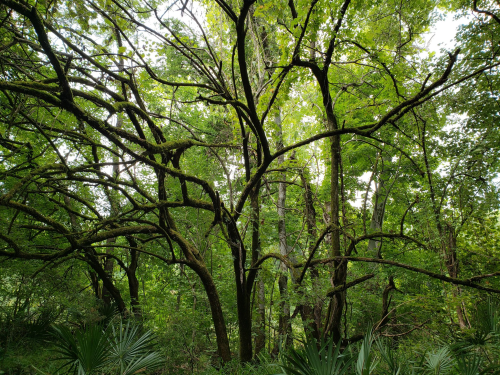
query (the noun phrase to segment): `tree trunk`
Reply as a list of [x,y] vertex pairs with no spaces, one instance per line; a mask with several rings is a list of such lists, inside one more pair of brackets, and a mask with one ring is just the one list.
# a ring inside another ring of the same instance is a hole
[[95,271],[91,270],[89,270],[89,277],[91,281],[92,288],[94,292],[94,294],[97,299],[101,299],[102,296],[101,291],[99,280],[99,279]]
[[[259,204],[260,182],[252,191],[250,197],[250,201],[252,209],[252,264],[256,263],[261,255],[260,240],[260,208]],[[265,348],[265,298],[264,283],[259,279],[257,286],[258,289],[257,294],[257,325],[255,343],[255,357]]]
[[[114,262],[111,257],[106,257],[104,263],[103,267],[108,277],[111,281],[113,278]],[[102,300],[106,306],[111,305],[112,297],[111,293],[108,289],[105,283],[103,283],[102,292]],[[108,238],[106,241],[106,245],[114,245],[116,242],[116,238]],[[108,254],[112,253],[111,247],[106,247],[106,253]]]
[[[427,156],[426,141],[426,129],[425,131],[426,122],[423,120],[422,139],[422,147],[429,186],[436,224],[437,229],[441,239],[441,251],[443,255],[446,267],[451,277],[458,278],[459,270],[459,264],[456,252],[456,232],[452,225],[448,223],[442,223],[441,218],[441,208],[436,199],[433,182],[432,175]],[[466,327],[464,316],[461,306],[457,303],[456,310],[459,324],[462,329]],[[452,287],[452,294],[455,299],[458,295],[460,290],[458,287]]]
[[[339,197],[339,175],[340,153],[340,135],[330,137],[331,176],[330,180],[331,186],[331,208],[330,212],[332,227],[333,225],[331,240],[331,256],[336,257],[341,256],[340,239]],[[327,335],[331,332],[334,342],[339,342],[342,336],[341,331],[341,320],[346,297],[346,291],[334,294],[332,298],[331,303],[330,313],[324,334]],[[347,274],[347,262],[343,261],[336,261],[332,264],[334,265],[332,281],[334,287],[342,285],[346,282]],[[336,130],[338,127],[332,106],[331,97],[328,95],[325,105],[327,117],[328,130]]]
[[258,284],[257,296],[258,300],[258,310],[257,308],[259,326],[258,327],[256,342],[255,347],[255,357],[263,350],[265,350],[266,338],[265,331],[266,333],[265,326],[266,317],[265,300],[265,285],[263,280],[259,279]]
[[[288,291],[288,269],[286,265],[281,262],[279,270],[280,274],[278,283],[281,301],[280,303],[279,320],[279,340],[286,337],[285,348],[292,344],[292,333],[290,317],[290,311]],[[285,216],[286,194],[286,183],[282,182],[279,182],[278,187],[278,198],[277,202],[278,224],[279,251],[282,256],[287,257],[288,253]],[[281,114],[278,112],[275,117],[275,122],[278,127],[278,139],[277,150],[280,151],[284,147],[283,142],[282,131]],[[284,168],[284,155],[278,156],[278,163],[280,167]],[[286,173],[282,173],[280,177],[282,181],[286,181]]]
[[252,285],[247,285],[247,280],[245,271],[246,255],[246,251],[242,242],[236,225],[229,217],[225,216],[223,220],[226,222],[226,227],[228,230],[229,243],[233,258],[233,266],[235,278],[239,336],[239,353],[240,361],[247,362],[252,360],[252,334],[251,307],[250,298]]
[[124,301],[118,288],[114,285],[112,280],[107,273],[103,267],[101,263],[91,252],[93,250],[88,250],[86,253],[86,258],[87,262],[92,268],[96,273],[101,280],[103,284],[103,289],[105,286],[107,290],[116,303],[119,311],[121,314],[125,314],[127,310],[126,305]]
[[[111,215],[116,217],[119,213],[119,205],[113,194],[113,190],[105,189],[111,209]],[[110,279],[113,280],[114,260],[110,257],[106,257],[104,263],[104,269]],[[113,154],[112,158],[113,164],[112,171],[114,180],[119,178],[119,166],[118,164],[119,160],[116,154]],[[102,299],[105,305],[111,305],[111,294],[105,285],[103,283],[102,294]],[[123,126],[123,114],[117,113],[116,128],[121,129]],[[122,45],[121,35],[119,31],[115,29],[115,33],[117,40],[117,45],[119,49]],[[124,72],[124,61],[122,57],[120,57],[118,63],[119,72]],[[116,244],[116,238],[108,238],[106,241],[106,245],[112,245]],[[110,255],[113,251],[113,247],[106,247],[106,253]],[[115,146],[112,148],[117,152],[117,147]]]
[[230,362],[231,358],[230,347],[220,299],[214,282],[211,274],[206,266],[198,262],[195,264],[189,264],[190,267],[197,273],[201,280],[205,289],[209,301],[216,338],[217,343],[218,353],[224,363]]
[[[127,274],[129,287],[129,292],[131,300],[131,309],[133,314],[137,317],[141,317],[142,313],[139,301],[139,282],[137,278],[136,271],[138,267],[139,252],[134,249],[130,249],[130,262],[127,270]],[[129,244],[133,247],[137,247],[137,244],[131,236],[128,240],[129,240]]]
[[[322,302],[321,299],[317,298],[313,305],[306,303],[302,306],[301,312],[301,316],[303,323],[306,336],[311,335],[318,343],[320,339],[321,311]],[[304,189],[305,213],[309,247],[309,253],[311,253],[315,245],[317,233],[316,228],[316,212],[314,208],[312,191],[309,183],[303,173],[300,175]],[[319,275],[318,270],[313,267],[310,271],[312,282],[312,289],[315,290],[318,283]]]
[[[454,229],[451,224],[445,223],[442,235],[443,239],[442,243],[443,253],[446,267],[448,271],[450,277],[458,278],[459,274],[459,262],[457,257],[456,248],[456,234]],[[457,286],[452,286],[452,294],[456,307],[455,307],[460,328],[463,329],[467,328],[466,320],[462,309],[461,304],[456,301],[460,294],[460,288]]]
[[[380,155],[381,165],[379,175],[374,194],[374,204],[373,213],[370,225],[370,230],[374,232],[381,232],[385,213],[385,207],[387,200],[388,192],[386,171],[385,169],[384,158]],[[376,239],[370,239],[367,248],[367,255],[381,258],[381,241]]]
[[384,326],[388,323],[389,317],[389,306],[391,301],[389,297],[389,294],[391,290],[395,290],[396,288],[394,283],[393,276],[389,276],[388,284],[384,290],[383,292],[382,307],[382,311],[381,320],[378,326],[380,328]]

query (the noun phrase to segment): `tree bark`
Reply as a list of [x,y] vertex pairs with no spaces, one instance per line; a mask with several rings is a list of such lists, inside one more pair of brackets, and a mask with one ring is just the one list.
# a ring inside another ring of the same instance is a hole
[[[255,264],[258,260],[261,254],[260,239],[260,209],[259,202],[260,184],[259,182],[250,195],[250,201],[252,209],[252,264]],[[257,293],[257,322],[255,344],[255,357],[265,348],[265,295],[264,284],[262,280],[258,280],[257,285],[258,290]]]
[[[387,180],[384,158],[381,154],[379,158],[381,162],[381,166],[374,194],[374,204],[373,213],[370,225],[370,230],[373,232],[382,232],[382,229],[389,187],[386,186]],[[370,256],[381,257],[381,246],[382,242],[378,239],[370,239],[367,248],[367,254]]]
[[386,287],[383,292],[382,305],[382,309],[381,320],[378,326],[380,328],[384,326],[388,323],[389,317],[389,307],[391,300],[389,299],[389,295],[390,291],[395,290],[396,288],[394,283],[393,276],[389,276],[388,284]]
[[93,250],[88,250],[86,253],[86,260],[102,281],[103,285],[103,289],[105,286],[111,297],[116,302],[118,309],[121,314],[125,314],[127,310],[126,305],[123,299],[119,290],[113,283],[113,280],[109,276],[99,261],[91,252]]
[[[433,182],[432,174],[427,154],[426,141],[426,120],[421,119],[423,126],[421,139],[426,171],[436,224],[437,229],[441,240],[441,251],[443,255],[446,267],[451,278],[457,279],[459,272],[459,264],[456,252],[456,232],[452,225],[441,220],[441,204],[437,203],[435,189]],[[466,328],[465,318],[460,303],[456,307],[457,318],[461,329]],[[455,298],[459,295],[459,287],[453,287],[452,295]]]
[[[139,282],[137,278],[136,272],[138,267],[139,253],[136,249],[130,249],[130,262],[128,267],[126,271],[128,280],[129,287],[129,291],[131,302],[131,309],[134,316],[138,318],[142,316],[142,313],[139,301]],[[131,247],[137,247],[138,245],[136,241],[131,237],[126,237]]]
[[[280,274],[278,283],[281,302],[280,301],[278,341],[286,337],[285,348],[292,344],[292,333],[290,317],[290,309],[288,291],[288,269],[285,264],[281,263],[279,269]],[[281,181],[278,185],[278,198],[277,202],[278,224],[279,252],[285,258],[288,254],[286,227],[285,217],[286,215],[285,209],[286,201],[286,183]],[[275,117],[275,122],[278,127],[278,136],[277,151],[281,150],[284,146],[283,144],[282,125],[281,115],[279,111]],[[284,155],[278,156],[278,163],[282,168],[285,160]],[[286,182],[286,173],[281,173],[281,180]]]
[[246,255],[246,250],[241,240],[236,224],[228,216],[224,216],[224,220],[228,231],[229,243],[233,258],[233,266],[235,278],[237,310],[238,316],[239,344],[239,353],[240,361],[247,362],[252,360],[252,333],[251,310],[251,301],[250,301],[252,285],[247,285],[247,280],[245,271]]
[[[450,276],[454,278],[458,278],[459,272],[459,263],[456,250],[456,234],[454,228],[449,223],[445,223],[443,230],[442,237],[443,238],[442,245],[444,258],[446,267]],[[461,304],[456,302],[456,301],[460,294],[460,288],[457,286],[452,286],[452,296],[456,305],[455,308],[459,325],[461,329],[466,329],[467,325],[464,312],[462,309]]]
[[[306,336],[312,336],[318,343],[320,339],[321,321],[321,309],[322,303],[318,297],[312,305],[305,302],[301,310],[301,316],[303,323]],[[309,245],[309,254],[313,251],[317,236],[316,223],[316,212],[314,208],[312,189],[303,172],[300,176],[304,190],[305,214]],[[313,267],[310,272],[313,289],[315,291],[318,284],[319,274],[317,268]]]
[[214,282],[211,274],[206,266],[197,262],[196,264],[188,264],[199,276],[202,282],[209,301],[216,338],[217,343],[218,353],[224,363],[231,361],[231,355],[228,337],[220,300],[215,283]]
[[[119,205],[116,199],[113,195],[113,192],[106,188],[106,192],[111,209],[111,215],[116,217],[119,213]],[[104,261],[104,269],[110,279],[113,280],[114,260],[110,257],[106,257]],[[119,174],[119,166],[118,164],[119,160],[115,153],[113,155],[112,160],[114,164],[112,168],[113,178],[118,180]],[[102,294],[102,299],[105,305],[111,305],[111,294],[103,283]],[[116,128],[121,129],[123,126],[123,114],[117,113]],[[115,35],[117,39],[117,46],[119,49],[122,45],[121,35],[119,31],[115,29]],[[118,61],[118,69],[121,74],[124,70],[124,61],[121,56]],[[106,239],[106,245],[114,245],[116,242],[116,237]],[[111,254],[113,247],[106,247],[106,253]],[[117,152],[117,148],[116,146],[112,148]]]
[[[333,227],[331,239],[331,253],[333,257],[341,256],[340,237],[339,196],[339,188],[340,140],[340,136],[330,137],[330,150],[331,172],[330,182],[331,186],[331,211],[330,209],[331,222]],[[331,315],[329,316],[324,335],[330,334],[335,342],[339,342],[342,336],[341,329],[341,325],[342,315],[346,297],[346,291],[335,294],[332,298],[330,311]],[[340,260],[334,262],[332,281],[334,287],[340,286],[346,282],[347,274],[347,261]],[[334,130],[338,129],[337,121],[333,111],[331,96],[327,93],[326,98],[324,98],[327,117],[328,130]]]

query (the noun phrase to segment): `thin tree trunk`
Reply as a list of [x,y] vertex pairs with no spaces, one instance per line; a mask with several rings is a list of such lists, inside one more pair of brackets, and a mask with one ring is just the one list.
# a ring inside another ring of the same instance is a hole
[[[113,195],[114,191],[107,190],[107,194],[111,209],[111,216],[117,216],[119,212],[119,206],[115,196]],[[110,257],[106,257],[104,264],[104,269],[110,280],[113,280],[114,260]],[[103,283],[102,295],[102,299],[105,305],[111,305],[111,294],[105,285]],[[111,246],[116,244],[116,237],[106,239],[106,253],[109,254],[113,253],[113,248]],[[113,176],[116,180],[119,174],[118,157],[115,155],[113,155]],[[123,118],[121,114],[118,114],[116,127],[120,129],[123,125]]]
[[[450,277],[458,278],[459,274],[459,262],[457,257],[456,248],[456,234],[454,228],[450,224],[446,223],[444,226],[442,235],[443,239],[443,252],[446,266]],[[457,303],[457,299],[460,294],[460,288],[457,286],[452,286],[452,294],[454,301],[459,325],[461,329],[466,329],[467,327],[466,319],[460,302]]]
[[[113,195],[113,192],[106,188],[106,192],[111,209],[111,215],[116,217],[119,213],[119,205],[116,199]],[[113,278],[114,260],[110,257],[106,257],[104,263],[104,269],[111,281]],[[112,296],[110,292],[103,282],[102,295],[102,299],[105,305],[110,305]],[[113,178],[117,179],[119,175],[119,166],[118,164],[119,160],[115,153],[112,157],[113,165],[112,171],[113,173]],[[123,126],[123,114],[117,113],[116,128],[121,129]],[[117,45],[119,49],[122,45],[121,36],[119,30],[115,30],[115,34],[117,39]],[[124,71],[124,60],[120,56],[118,63],[118,69],[120,73]],[[106,245],[114,245],[116,242],[116,238],[108,238],[106,241]],[[113,252],[112,247],[108,246],[105,253],[110,254]],[[116,151],[117,150],[116,146],[112,148]]]
[[259,323],[255,348],[255,353],[256,357],[262,350],[265,350],[266,338],[266,334],[265,323],[266,319],[265,298],[265,285],[263,280],[259,278],[258,283],[257,297],[258,301],[258,307],[257,311],[258,315],[258,321]]
[[[422,147],[430,192],[437,229],[441,239],[441,251],[444,257],[446,267],[451,277],[458,278],[459,270],[459,264],[456,252],[456,234],[454,228],[448,223],[442,223],[441,218],[441,208],[436,199],[435,188],[433,184],[432,172],[431,171],[427,154],[426,141],[426,121],[422,119],[421,120],[423,124],[422,133]],[[466,328],[466,324],[464,314],[461,308],[460,304],[456,304],[456,311],[461,329]],[[455,299],[459,295],[459,290],[458,286],[453,288],[452,294]]]
[[[302,306],[301,315],[306,336],[311,335],[318,343],[320,339],[321,309],[322,302],[318,297],[313,305],[306,303]],[[313,250],[317,235],[316,226],[316,212],[314,208],[312,191],[309,183],[303,173],[300,175],[304,189],[305,213],[309,247],[309,254]],[[310,271],[312,282],[312,289],[315,290],[318,283],[319,274],[317,269],[313,267]]]
[[136,271],[138,264],[139,253],[135,249],[130,251],[131,258],[131,262],[127,271],[128,282],[129,286],[129,292],[131,300],[131,309],[134,316],[138,318],[142,316],[142,313],[139,301],[139,283],[138,279],[136,275]]
[[[285,348],[292,344],[292,333],[290,317],[290,311],[288,291],[288,269],[286,265],[281,263],[279,268],[280,274],[278,283],[281,302],[280,301],[279,324],[279,339],[286,338]],[[286,194],[286,183],[280,182],[278,185],[278,198],[277,202],[278,224],[279,251],[282,256],[287,256],[288,254],[285,216]],[[275,117],[275,122],[278,127],[278,138],[277,151],[281,150],[283,146],[282,126],[281,119],[281,114],[278,112]],[[283,168],[284,160],[284,155],[278,156],[278,164]],[[281,180],[286,181],[286,173],[281,173]]]
[[[139,282],[136,273],[138,266],[139,252],[134,249],[130,249],[130,262],[128,267],[126,271],[128,280],[129,288],[129,292],[131,300],[131,310],[135,317],[141,317],[142,313],[139,301]],[[138,245],[136,241],[131,237],[126,237],[131,247],[137,247]]]
[[389,295],[390,291],[395,290],[396,288],[394,283],[393,276],[389,276],[388,284],[384,290],[383,292],[382,305],[382,311],[381,320],[378,326],[380,328],[384,326],[388,323],[389,319],[389,308],[391,300],[390,301]]
[[94,294],[97,299],[101,299],[102,295],[98,276],[97,275],[93,270],[90,270],[89,273],[90,281],[91,279],[92,288],[94,292]]
[[[219,355],[222,359],[223,363],[228,363],[231,359],[231,355],[228,337],[220,300],[215,283],[209,269],[205,264],[201,255],[196,248],[183,238],[177,230],[175,223],[166,209],[164,213],[169,226],[166,228],[168,236],[179,245],[185,257],[185,264],[193,270],[200,278],[203,284],[209,302],[212,315],[212,320],[216,336],[217,346]],[[226,221],[229,218],[223,217]],[[228,228],[232,227],[228,223]],[[230,243],[232,247],[234,243]]]
[[[256,263],[261,255],[260,240],[260,209],[259,202],[260,184],[258,184],[252,191],[250,198],[252,210],[252,264]],[[258,289],[257,294],[257,322],[255,344],[255,357],[265,348],[265,298],[264,283],[259,279],[257,286]]]
[[127,310],[126,305],[124,301],[118,288],[113,284],[113,280],[109,277],[100,261],[90,252],[93,250],[88,250],[86,253],[86,258],[87,262],[92,268],[98,276],[102,281],[103,285],[109,293],[116,303],[119,311],[121,314],[125,314]]
[[[331,240],[331,257],[341,256],[340,237],[339,196],[339,184],[340,144],[340,136],[331,136],[330,141],[331,171],[330,186],[331,184],[331,209],[330,213],[332,226],[333,226]],[[344,306],[346,298],[346,291],[334,294],[331,301],[330,316],[328,316],[328,322],[324,334],[327,335],[331,333],[334,342],[339,342],[342,337],[341,328],[341,323]],[[347,262],[343,261],[335,261],[334,265],[332,281],[334,287],[342,285],[346,282],[347,274]],[[336,130],[338,126],[332,107],[331,97],[328,95],[325,105],[327,117],[328,130]]]
[[[111,280],[113,279],[114,261],[111,257],[106,257],[103,268],[106,273],[107,277]],[[108,306],[111,305],[112,300],[112,296],[105,283],[103,281],[102,292],[102,300],[104,304]],[[107,245],[112,245],[116,243],[116,238],[109,238],[105,241]],[[108,254],[112,253],[112,249],[110,247],[106,247],[106,253]]]
[[235,278],[237,310],[238,316],[239,344],[239,353],[240,361],[247,362],[252,360],[252,333],[251,310],[251,301],[250,301],[252,285],[248,285],[245,269],[246,257],[246,250],[240,238],[238,230],[235,223],[231,221],[232,220],[225,216],[226,226],[228,233],[228,238],[233,258],[233,266]]
[[[380,155],[381,166],[374,194],[374,206],[373,213],[370,225],[370,230],[374,232],[381,232],[383,223],[389,187],[386,186],[387,180],[384,158]],[[381,257],[381,241],[376,239],[369,239],[367,249],[368,256]]]

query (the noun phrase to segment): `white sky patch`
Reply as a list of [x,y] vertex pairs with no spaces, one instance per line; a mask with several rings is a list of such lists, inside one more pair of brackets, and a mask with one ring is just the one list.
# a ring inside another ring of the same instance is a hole
[[[465,122],[467,120],[468,116],[465,114],[453,114],[449,116],[448,115],[446,124],[442,129],[442,130],[449,133],[449,132],[459,130]],[[443,144],[442,140],[438,139],[439,144]]]
[[[364,196],[366,192],[366,190],[360,190],[360,189],[356,191],[356,195],[354,200],[350,200],[349,202],[353,207],[358,208],[362,208],[364,200]],[[361,183],[368,184],[369,181],[370,183],[370,177],[372,173],[371,171],[368,171],[364,173],[357,179]],[[367,200],[370,201],[373,194],[372,187],[374,184],[373,180],[370,185],[370,187]]]
[[424,37],[425,43],[423,47],[427,53],[436,52],[434,53],[439,53],[443,48],[450,51],[454,48],[455,42],[454,40],[460,26],[467,24],[471,21],[472,17],[470,14],[457,18],[455,14],[442,14],[442,19],[438,21]]

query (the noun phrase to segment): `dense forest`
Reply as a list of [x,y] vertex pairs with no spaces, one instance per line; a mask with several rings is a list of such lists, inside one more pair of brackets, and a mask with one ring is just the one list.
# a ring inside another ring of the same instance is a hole
[[[487,0],[0,0],[0,374],[237,374],[494,374],[500,367],[500,227],[499,223],[500,89],[500,1]],[[444,13],[461,19],[452,50],[429,51],[429,33]]]

